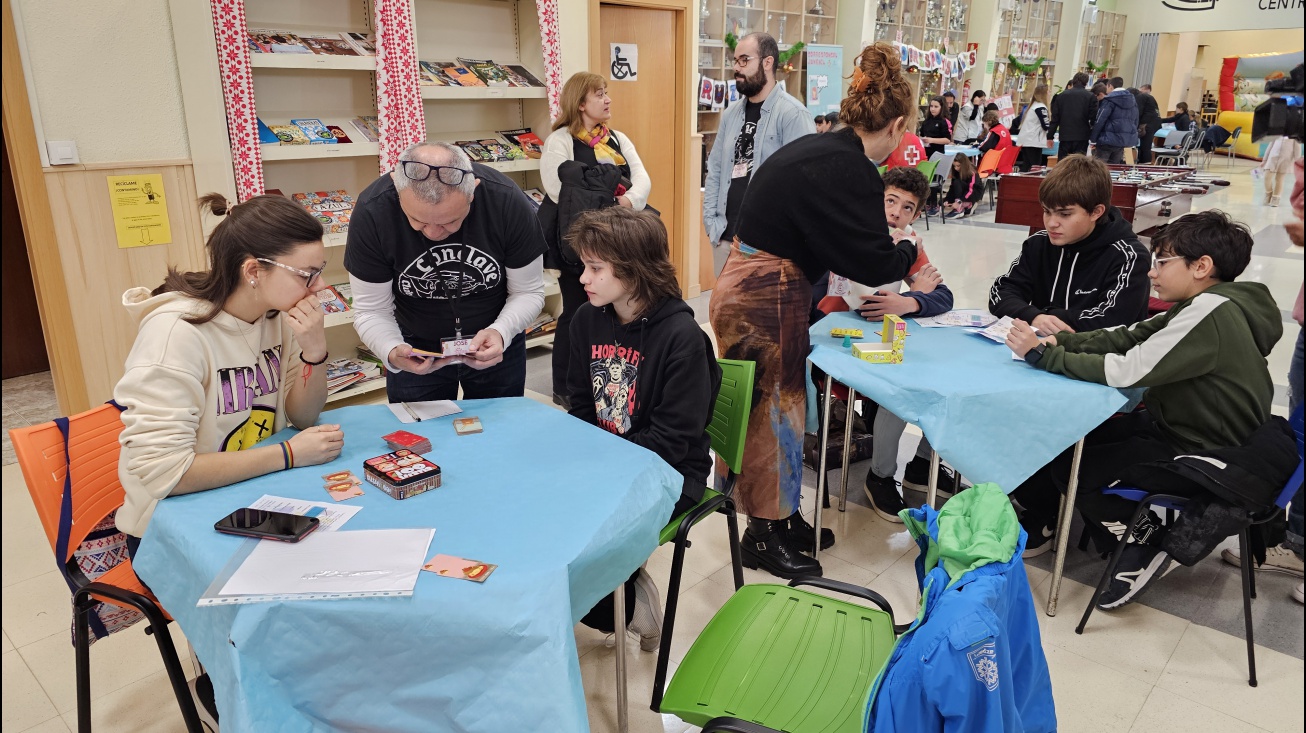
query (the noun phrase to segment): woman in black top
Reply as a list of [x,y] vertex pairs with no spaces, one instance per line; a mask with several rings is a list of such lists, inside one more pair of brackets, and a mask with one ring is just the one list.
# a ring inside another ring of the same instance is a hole
[[[885,42],[863,48],[839,117],[846,127],[825,134],[804,136],[777,151],[754,173],[743,202],[737,236],[711,298],[710,317],[722,357],[756,362],[756,375],[742,468],[733,491],[738,510],[750,517],[742,544],[743,563],[788,578],[821,574],[820,564],[798,552],[815,550],[816,536],[799,514],[805,410],[806,359],[809,351],[807,324],[813,283],[828,270],[857,282],[893,282],[904,277],[917,256],[915,244],[891,235],[884,211],[884,187],[875,164],[891,155],[915,120],[915,96],[903,75],[897,50]],[[833,533],[823,533],[822,547],[834,542]]]
[[943,153],[946,145],[952,141],[952,124],[943,110],[943,97],[935,97],[930,100],[927,116],[920,126],[919,136],[926,147],[927,159],[937,153]]
[[1188,105],[1184,102],[1177,102],[1175,115],[1163,118],[1159,121],[1163,124],[1168,123],[1173,123],[1176,130],[1183,131],[1190,131],[1192,126],[1192,120],[1189,111]]

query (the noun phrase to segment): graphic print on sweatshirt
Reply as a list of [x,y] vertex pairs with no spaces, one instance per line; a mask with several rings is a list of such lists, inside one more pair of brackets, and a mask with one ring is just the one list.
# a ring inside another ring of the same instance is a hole
[[623,435],[631,429],[631,415],[636,405],[638,372],[642,359],[640,352],[634,348],[614,345],[595,344],[591,346],[592,351],[590,369],[592,391],[599,426],[613,434]]
[[[476,247],[462,243],[441,242],[432,246],[406,266],[398,279],[399,290],[403,295],[431,300],[449,300],[495,289],[502,279],[502,267],[497,259]],[[461,285],[461,295],[456,291]]]
[[[219,385],[217,412],[218,416],[249,412],[249,417],[234,429],[223,439],[220,450],[224,452],[237,451],[252,447],[272,433],[275,425],[277,397],[281,384],[281,370],[280,363],[282,346],[278,345],[262,351],[260,361],[253,366],[244,365],[217,369]],[[268,404],[260,404],[255,400],[262,400]]]

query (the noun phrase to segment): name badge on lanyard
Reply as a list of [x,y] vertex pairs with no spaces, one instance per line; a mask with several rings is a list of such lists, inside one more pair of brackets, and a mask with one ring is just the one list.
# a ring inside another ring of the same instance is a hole
[[737,179],[746,177],[749,175],[750,167],[750,162],[741,162],[733,164],[731,179]]

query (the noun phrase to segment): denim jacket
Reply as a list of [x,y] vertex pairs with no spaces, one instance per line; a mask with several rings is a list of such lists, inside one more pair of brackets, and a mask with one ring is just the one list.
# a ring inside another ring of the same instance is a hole
[[[709,240],[714,244],[719,241],[726,228],[726,211],[734,146],[743,126],[746,98],[728,106],[721,116],[717,136],[709,157],[703,202],[703,221]],[[815,133],[814,118],[799,100],[786,92],[774,88],[762,105],[761,112],[754,138],[754,155],[752,171],[756,171],[773,152],[802,136]]]

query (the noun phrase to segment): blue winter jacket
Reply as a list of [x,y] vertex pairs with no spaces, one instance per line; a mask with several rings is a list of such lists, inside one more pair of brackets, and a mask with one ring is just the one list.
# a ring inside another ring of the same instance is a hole
[[1139,123],[1139,111],[1135,97],[1124,88],[1112,92],[1102,99],[1098,106],[1098,116],[1093,128],[1090,140],[1093,144],[1125,148],[1137,147],[1139,143],[1138,127]]
[[978,733],[1010,732],[1049,733],[1057,729],[1049,672],[1042,647],[1033,600],[1021,556],[1027,539],[1006,496],[996,484],[981,484],[951,498],[939,513],[928,506],[899,513],[922,550],[915,564],[922,593],[922,609],[908,631],[901,636],[870,692],[865,729],[869,733],[917,732]]

